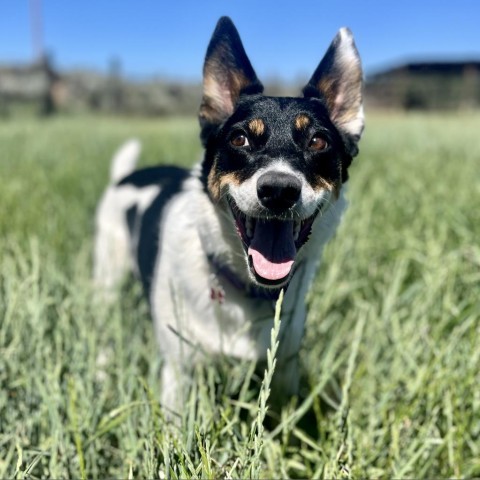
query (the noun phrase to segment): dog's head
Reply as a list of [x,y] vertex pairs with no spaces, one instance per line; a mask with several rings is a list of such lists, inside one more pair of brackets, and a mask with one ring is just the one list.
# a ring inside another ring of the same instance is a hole
[[206,188],[213,202],[227,211],[243,245],[250,277],[258,286],[278,288],[288,283],[293,272],[297,253],[308,240],[313,224],[319,213],[327,210],[337,200],[342,184],[348,179],[348,168],[352,159],[358,152],[358,144],[364,125],[362,102],[362,71],[359,57],[350,31],[344,28],[339,31],[310,80],[304,88],[302,97],[292,98],[263,96],[263,89],[245,52],[238,33],[230,19],[223,17],[219,21],[208,48],[204,66],[203,97],[199,115],[202,141],[206,149],[203,165],[203,176]]

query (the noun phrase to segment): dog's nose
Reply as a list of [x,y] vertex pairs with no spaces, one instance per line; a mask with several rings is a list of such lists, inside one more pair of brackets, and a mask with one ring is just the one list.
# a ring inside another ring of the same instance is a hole
[[300,180],[295,176],[291,174],[283,172],[276,172],[273,171],[264,173],[260,176],[257,182],[257,196],[263,206],[271,210],[278,211],[284,211],[294,206],[300,197],[302,184]]

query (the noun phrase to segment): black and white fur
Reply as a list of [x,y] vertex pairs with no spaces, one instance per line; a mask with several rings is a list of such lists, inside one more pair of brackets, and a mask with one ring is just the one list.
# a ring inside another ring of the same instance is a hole
[[114,298],[115,288],[128,270],[133,270],[142,281],[150,303],[156,333],[164,361],[162,373],[162,403],[173,411],[181,407],[191,367],[207,353],[222,354],[245,359],[265,359],[273,320],[273,306],[281,288],[285,289],[277,368],[274,379],[275,391],[284,396],[295,394],[298,388],[298,355],[303,335],[306,316],[305,297],[316,272],[324,246],[335,232],[346,205],[344,194],[347,171],[363,130],[362,75],[359,57],[350,32],[345,28],[340,30],[300,98],[265,97],[233,24],[228,18],[221,18],[208,48],[204,70],[204,95],[200,112],[201,135],[205,150],[205,160],[190,171],[174,167],[155,167],[134,171],[141,145],[135,140],[128,141],[113,158],[110,182],[99,205],[96,220],[94,281],[108,297]]

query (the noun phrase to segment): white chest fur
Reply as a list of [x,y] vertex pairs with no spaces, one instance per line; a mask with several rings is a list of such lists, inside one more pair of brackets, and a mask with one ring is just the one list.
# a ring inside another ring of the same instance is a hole
[[[236,251],[220,223],[231,220],[219,217],[218,212],[203,191],[197,179],[192,177],[187,188],[172,201],[166,209],[161,227],[162,235],[151,294],[151,301],[159,342],[166,354],[178,355],[180,351],[203,351],[250,359],[264,359],[269,346],[274,310],[272,301],[250,297],[216,272],[207,256],[214,255],[237,270],[246,270],[245,259],[241,247]],[[298,254],[299,265],[285,295],[281,338],[288,339],[288,345],[280,345],[280,354],[289,355],[298,351],[303,333],[305,318],[305,297],[319,261],[323,247],[335,230],[345,205],[345,200],[341,197],[315,223],[310,241]],[[232,227],[230,235],[237,235]],[[242,278],[247,282],[247,275]]]

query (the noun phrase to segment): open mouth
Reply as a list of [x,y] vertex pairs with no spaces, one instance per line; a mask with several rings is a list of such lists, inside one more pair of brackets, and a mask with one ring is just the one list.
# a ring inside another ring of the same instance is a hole
[[286,283],[289,278],[294,266],[295,258],[299,249],[308,241],[312,226],[318,211],[309,218],[302,220],[284,220],[277,218],[257,218],[249,216],[240,211],[233,200],[229,198],[229,203],[235,219],[237,233],[242,240],[248,259],[250,270],[257,282],[263,286],[278,287]]

